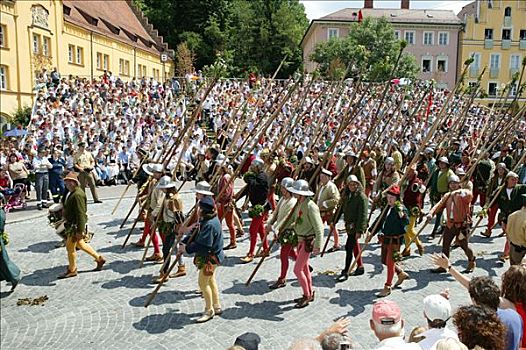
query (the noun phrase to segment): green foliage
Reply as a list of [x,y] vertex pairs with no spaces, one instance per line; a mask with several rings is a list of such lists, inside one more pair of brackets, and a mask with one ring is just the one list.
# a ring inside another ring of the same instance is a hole
[[[319,64],[320,71],[327,77],[331,77],[330,67],[332,62],[339,59],[346,67],[350,65],[356,70],[362,73],[365,80],[372,81],[385,81],[389,78],[399,54],[408,43],[396,40],[393,28],[386,18],[376,19],[367,17],[360,23],[356,22],[351,24],[348,38],[334,38],[327,42],[319,43],[314,49],[311,59]],[[404,77],[414,79],[418,71],[415,59],[412,55],[402,54],[394,74],[395,77]]]
[[175,47],[182,42],[186,42],[189,49],[196,55],[195,66],[200,69],[215,62],[217,56],[221,55],[232,69],[230,73],[236,76],[246,76],[251,70],[266,75],[273,73],[287,54],[288,58],[283,66],[278,77],[287,77],[296,71],[301,66],[302,54],[299,44],[309,23],[303,6],[296,0],[197,0],[193,1],[183,0],[134,0],[171,47]]
[[29,124],[32,112],[32,108],[30,106],[26,105],[24,107],[20,108],[17,109],[13,115],[12,119],[12,123],[18,125],[20,125],[25,128],[28,124]]

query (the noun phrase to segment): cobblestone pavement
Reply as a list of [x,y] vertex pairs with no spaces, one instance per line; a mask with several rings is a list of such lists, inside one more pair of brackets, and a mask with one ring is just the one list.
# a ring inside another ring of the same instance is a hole
[[[163,287],[151,306],[144,309],[144,301],[155,286],[150,282],[160,266],[146,263],[144,267],[138,267],[143,251],[129,247],[122,251],[121,246],[131,224],[120,230],[119,226],[132,202],[132,198],[125,198],[115,215],[110,216],[117,199],[108,199],[102,204],[88,206],[90,227],[96,233],[92,242],[93,247],[107,259],[103,272],[89,272],[96,264],[83,252],[78,253],[79,277],[57,281],[57,276],[65,271],[67,264],[66,248],[55,248],[58,238],[47,224],[46,217],[30,215],[29,219],[6,225],[12,239],[8,249],[11,259],[21,268],[24,277],[14,293],[8,294],[9,287],[2,281],[1,302],[1,348],[6,349],[172,349],[225,349],[232,344],[237,336],[247,331],[257,332],[262,338],[261,349],[285,349],[292,340],[298,337],[313,337],[341,316],[352,317],[350,332],[357,349],[369,349],[377,342],[368,326],[372,304],[376,299],[374,294],[383,287],[385,275],[379,262],[379,245],[375,241],[364,253],[366,274],[338,284],[326,271],[341,271],[345,253],[341,251],[312,259],[316,301],[306,308],[300,310],[294,309],[292,299],[301,296],[301,289],[293,276],[291,263],[288,286],[271,292],[267,287],[279,274],[279,259],[275,250],[248,288],[245,283],[256,263],[241,265],[239,260],[248,250],[247,236],[240,240],[237,250],[226,252],[227,258],[224,266],[219,268],[217,276],[224,313],[205,324],[198,325],[193,322],[203,310],[203,301],[196,292],[197,284],[196,269],[189,258],[185,258],[190,271],[186,277],[171,280]],[[453,307],[470,302],[468,295],[449,275],[433,275],[428,270],[432,268],[428,254],[423,257],[414,254],[403,262],[411,277],[400,289],[394,290],[389,298],[401,304],[406,324],[406,332],[418,325],[423,325],[422,301],[425,296],[449,288]],[[504,244],[504,238],[483,238],[479,230],[471,240],[477,259],[478,266],[473,275],[501,276],[505,267],[496,260]],[[47,294],[49,300],[40,306],[16,306],[19,298],[36,298]],[[463,269],[468,262],[462,251],[458,249],[452,252],[452,262]],[[184,193],[183,197],[187,211],[193,203],[193,193]],[[426,243],[427,253],[438,251],[436,244]],[[427,236],[431,229],[429,225],[422,235]],[[140,232],[136,230],[132,240],[136,240]]]

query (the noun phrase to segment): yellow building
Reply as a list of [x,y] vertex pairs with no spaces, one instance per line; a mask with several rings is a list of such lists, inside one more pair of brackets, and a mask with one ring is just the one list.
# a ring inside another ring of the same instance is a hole
[[0,115],[4,120],[15,112],[16,108],[33,105],[36,74],[45,68],[50,72],[52,68],[56,68],[62,77],[70,75],[91,79],[101,76],[105,70],[109,71],[125,80],[135,77],[140,78],[144,76],[162,80],[169,78],[173,75],[173,53],[139,10],[129,1],[90,1],[50,0],[44,1],[0,0]]
[[[461,36],[461,63],[470,57],[475,58],[468,74],[468,82],[473,85],[483,68],[488,67],[481,81],[481,87],[489,96],[478,101],[492,106],[501,96],[503,87],[511,81],[513,75],[522,69],[522,60],[526,55],[526,1],[522,0],[476,0],[463,8],[458,15],[465,24],[464,31]],[[516,95],[517,85],[511,91],[512,98]],[[521,104],[525,102],[526,98],[523,94],[520,100]]]

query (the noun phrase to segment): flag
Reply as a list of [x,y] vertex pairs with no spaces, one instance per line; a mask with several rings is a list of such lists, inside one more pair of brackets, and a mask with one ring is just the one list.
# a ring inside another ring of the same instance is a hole
[[361,10],[359,10],[358,15],[358,22],[361,23],[363,19],[363,15]]

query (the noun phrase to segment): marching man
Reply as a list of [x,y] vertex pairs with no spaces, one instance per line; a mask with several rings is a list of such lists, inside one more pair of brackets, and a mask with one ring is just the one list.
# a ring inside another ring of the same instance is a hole
[[294,181],[291,177],[286,177],[281,182],[280,188],[281,190],[281,197],[273,214],[269,221],[267,223],[265,228],[267,234],[273,231],[276,233],[283,232],[277,238],[281,246],[280,252],[281,268],[280,276],[276,282],[269,287],[271,289],[276,289],[285,287],[286,283],[286,277],[289,265],[289,257],[296,261],[297,257],[295,249],[298,242],[298,238],[295,232],[292,228],[293,221],[292,218],[286,222],[285,221],[296,204],[297,201],[288,190],[293,186]]
[[303,290],[303,296],[294,300],[296,303],[295,308],[305,308],[310,302],[314,301],[314,293],[312,283],[312,277],[309,268],[309,258],[311,253],[316,254],[319,252],[324,229],[322,220],[318,206],[309,198],[315,194],[309,188],[308,182],[304,180],[297,180],[292,187],[288,190],[293,193],[300,204],[296,208],[294,216],[295,221],[294,229],[298,237],[297,258],[294,268],[294,272]]
[[336,185],[331,181],[332,173],[326,169],[322,169],[320,177],[320,187],[316,196],[315,197],[315,201],[318,205],[323,222],[329,223],[329,235],[333,233],[334,239],[334,246],[327,251],[328,253],[340,250],[339,235],[333,222],[333,218],[336,207],[340,200],[340,194]]
[[[442,212],[446,214],[446,224],[444,228],[444,236],[442,249],[442,253],[449,258],[451,244],[455,236],[459,245],[464,251],[468,258],[468,266],[465,272],[472,272],[476,266],[474,253],[469,247],[468,243],[471,224],[471,203],[473,195],[469,189],[460,189],[460,180],[458,176],[453,174],[448,179],[448,184],[450,192],[446,193],[442,198],[430,211],[427,217],[429,222],[435,214]],[[440,267],[432,270],[433,273],[442,273],[447,271]]]

